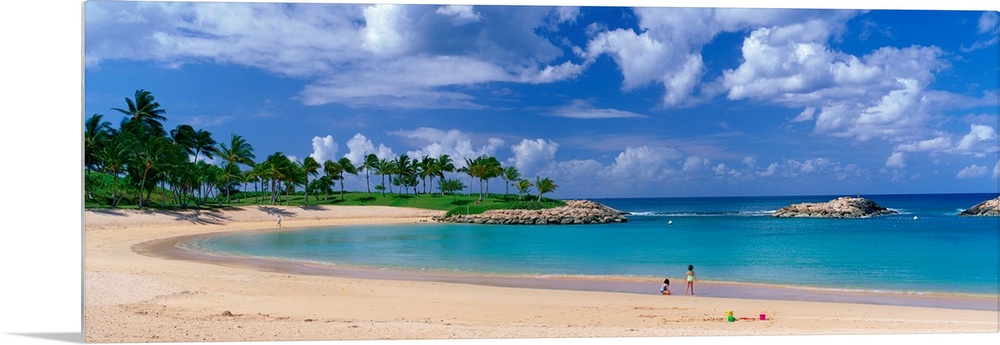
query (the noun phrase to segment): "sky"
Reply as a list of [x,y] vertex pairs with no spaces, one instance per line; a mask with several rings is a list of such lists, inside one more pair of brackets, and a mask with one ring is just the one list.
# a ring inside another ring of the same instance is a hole
[[[82,300],[82,128],[85,117],[98,112],[113,120],[116,108],[139,87],[151,90],[168,111],[168,126],[203,119],[200,126],[222,139],[233,132],[250,138],[260,157],[278,150],[302,157],[312,154],[312,137],[330,135],[341,155],[348,151],[346,141],[357,132],[400,153],[426,146],[406,143],[386,132],[424,127],[461,130],[476,149],[501,134],[491,126],[521,124],[523,130],[505,142],[504,160],[513,156],[508,147],[525,139],[545,139],[559,144],[552,162],[592,159],[607,168],[628,146],[669,147],[733,169],[744,166],[741,157],[752,156],[760,168],[778,162],[773,178],[743,180],[715,179],[706,171],[696,183],[672,179],[638,185],[626,195],[728,195],[881,192],[996,191],[996,149],[964,154],[951,150],[929,150],[934,142],[910,147],[900,145],[943,137],[956,149],[972,128],[969,119],[982,116],[984,124],[997,129],[997,107],[961,108],[955,106],[934,108],[915,118],[914,138],[854,137],[817,130],[817,118],[826,103],[837,104],[831,85],[849,85],[828,81],[813,103],[795,106],[763,97],[730,100],[723,91],[708,98],[717,78],[740,65],[743,43],[753,29],[720,32],[696,49],[706,37],[679,46],[701,54],[704,68],[689,99],[709,99],[684,106],[666,106],[662,100],[667,88],[659,77],[640,85],[626,83],[616,55],[603,54],[573,79],[547,84],[496,80],[409,86],[430,96],[446,90],[482,105],[478,108],[393,109],[331,103],[321,106],[307,105],[297,98],[307,87],[335,76],[351,76],[340,68],[354,66],[332,58],[349,49],[324,49],[322,44],[308,45],[306,28],[277,25],[258,30],[275,34],[284,29],[302,33],[277,42],[259,37],[251,42],[263,45],[248,56],[259,56],[259,64],[238,63],[235,52],[225,56],[206,47],[185,55],[156,57],[111,39],[105,49],[118,49],[117,58],[104,57],[86,64],[87,48],[97,36],[86,36],[87,2],[77,0],[9,1],[0,3],[0,36],[6,51],[0,56],[3,91],[0,113],[6,115],[0,142],[6,169],[0,169],[0,180],[7,181],[3,201],[6,229],[3,257],[5,275],[30,284],[7,284],[1,294],[0,335],[3,343],[52,344],[80,341]],[[840,33],[816,42],[838,57],[854,56],[861,61],[881,48],[938,47],[948,67],[938,67],[920,94],[976,99],[997,90],[996,35],[980,12],[931,12],[920,18],[874,16],[874,11],[843,18]],[[753,6],[832,8],[929,8],[946,10],[999,10],[1000,6],[972,0],[925,3],[882,0],[760,1]],[[556,127],[528,132],[532,124],[558,120],[535,109],[556,109],[552,104],[570,105],[575,97],[589,102],[589,109],[630,111],[646,117],[588,120],[564,118]],[[844,339],[879,341],[885,336],[759,336],[739,338],[673,337],[665,341],[683,344],[742,342],[776,344],[814,343],[841,344]],[[866,179],[801,174],[798,179],[774,175],[791,159],[800,163],[819,158],[866,168]],[[265,68],[306,49],[318,49],[329,60],[289,63],[302,68],[326,65],[326,71],[294,75]],[[939,342],[995,343],[999,333],[986,334],[892,335],[893,341],[917,342],[936,337]],[[634,144],[602,149],[610,153],[590,155],[581,147],[608,141],[601,133],[628,125]],[[632,23],[633,37],[649,31],[645,41],[650,47],[675,42],[650,27],[643,29],[635,16],[606,15],[603,19]],[[618,190],[586,183],[577,188],[564,183],[555,194],[560,197],[604,195]],[[523,107],[524,98],[546,87],[562,88],[544,104]],[[568,39],[584,50],[592,35],[617,29],[613,25],[602,31],[578,30]],[[733,0],[677,0],[670,3],[688,6],[736,6]],[[547,66],[587,61],[563,47],[564,54],[543,63]],[[689,37],[700,26],[717,22],[691,20],[674,38]],[[296,134],[256,129],[283,126],[290,121],[307,134]],[[492,341],[498,343],[587,343],[587,338],[539,341]],[[571,125],[582,126],[575,142],[554,134]],[[722,147],[735,158],[697,153],[704,147]],[[853,104],[870,107],[888,93],[883,90]],[[391,58],[371,52],[356,65],[387,61]],[[661,344],[664,338],[628,338],[629,344]],[[512,91],[488,99],[483,93],[502,84]],[[735,143],[723,135],[722,122],[744,139]],[[503,102],[516,111],[503,112],[485,107],[490,102]],[[896,163],[899,179],[885,166],[899,147]],[[162,75],[186,72],[187,84],[176,77],[172,85]],[[123,76],[98,83],[98,71]],[[788,140],[790,144],[760,148],[768,140]],[[596,22],[595,18],[577,16],[577,26]],[[977,178],[957,178],[962,169],[976,165],[962,176],[986,174]],[[301,47],[276,54],[275,48],[291,44]],[[589,81],[611,79],[600,91]],[[595,170],[591,175],[595,184],[607,183]],[[160,50],[159,55],[186,50],[174,47]],[[218,72],[196,81],[199,71]],[[468,59],[495,61],[467,52]],[[111,22],[135,20],[140,17],[123,16]],[[230,35],[234,49],[242,36]],[[401,123],[377,126],[379,119]],[[648,7],[652,1],[626,1]],[[668,162],[676,171],[681,164],[675,159]],[[126,30],[109,30],[125,39]],[[426,123],[408,123],[430,115]],[[485,109],[495,117],[476,116]],[[859,93],[859,84],[845,88]],[[433,36],[441,39],[453,29]],[[589,90],[587,96],[569,94]],[[624,54],[620,61],[634,61]],[[570,5],[584,1],[561,1]]]
[[[559,185],[553,197],[570,198],[998,192],[1000,177],[998,124],[998,14],[994,10],[829,10],[581,6],[577,7],[288,3],[94,2],[83,3],[83,117],[99,114],[115,125],[124,116],[116,111],[139,89],[149,90],[166,111],[166,129],[185,123],[210,132],[218,142],[227,142],[233,133],[246,138],[259,160],[277,151],[299,161],[310,155],[320,161],[347,157],[357,163],[368,152],[384,158],[406,154],[412,157],[450,155],[457,163],[486,153],[517,169],[527,178],[550,177]],[[364,176],[347,179],[347,189],[365,190]]]

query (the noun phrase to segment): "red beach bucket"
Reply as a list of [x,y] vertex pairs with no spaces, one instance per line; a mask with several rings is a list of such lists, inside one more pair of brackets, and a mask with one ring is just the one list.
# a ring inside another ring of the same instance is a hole
[[766,320],[766,315],[762,313],[763,314],[759,314],[759,320]]

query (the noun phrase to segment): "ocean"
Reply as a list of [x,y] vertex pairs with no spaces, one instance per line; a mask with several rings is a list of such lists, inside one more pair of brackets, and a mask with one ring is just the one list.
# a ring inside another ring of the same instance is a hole
[[1000,217],[960,217],[957,213],[997,194],[936,194],[932,195],[861,195],[901,214],[860,219],[770,218],[771,212],[793,203],[829,201],[837,196],[647,198],[592,199],[613,208],[630,213],[628,223],[594,225],[522,226],[428,223],[350,226],[231,234],[194,239],[183,245],[206,252],[361,267],[376,270],[478,275],[616,277],[671,279],[675,295],[684,292],[683,278],[690,264],[700,281],[764,284],[836,291],[882,292],[913,294],[997,295],[1000,236]]

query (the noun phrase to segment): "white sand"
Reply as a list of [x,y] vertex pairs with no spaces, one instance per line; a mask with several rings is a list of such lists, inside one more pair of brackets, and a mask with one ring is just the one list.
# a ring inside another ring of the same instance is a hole
[[[328,206],[306,211],[299,207],[248,207],[238,210],[199,212],[85,211],[84,246],[84,332],[87,342],[122,342],[394,339],[560,338],[746,335],[996,333],[999,325],[998,312],[839,303],[804,302],[513,288],[450,283],[397,281],[300,275],[149,256],[134,252],[133,245],[157,239],[214,232],[276,229],[275,214],[283,214],[283,227],[426,221],[440,212],[405,208]],[[770,316],[768,321],[723,322],[726,310],[735,310],[738,317],[754,317],[763,310]]]

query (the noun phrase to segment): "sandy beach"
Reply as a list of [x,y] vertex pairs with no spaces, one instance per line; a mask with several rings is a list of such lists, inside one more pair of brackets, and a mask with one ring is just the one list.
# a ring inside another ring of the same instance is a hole
[[[494,286],[456,282],[299,274],[276,268],[261,268],[162,255],[163,248],[150,247],[176,237],[238,231],[277,231],[276,216],[281,215],[283,229],[331,225],[423,222],[441,212],[393,207],[305,207],[254,206],[217,211],[170,211],[88,210],[84,212],[84,339],[89,342],[157,342],[317,340],[476,339],[771,335],[996,333],[1000,324],[997,311],[863,304],[681,296],[683,286],[674,287],[675,296],[650,294]],[[727,310],[744,319],[732,323],[723,321]],[[756,320],[761,312],[767,313],[767,321]]]

